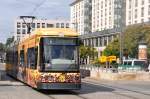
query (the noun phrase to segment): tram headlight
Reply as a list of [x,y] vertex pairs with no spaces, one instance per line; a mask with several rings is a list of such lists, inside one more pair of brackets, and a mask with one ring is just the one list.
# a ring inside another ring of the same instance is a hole
[[45,63],[45,68],[51,68],[52,66],[52,64],[50,63]]

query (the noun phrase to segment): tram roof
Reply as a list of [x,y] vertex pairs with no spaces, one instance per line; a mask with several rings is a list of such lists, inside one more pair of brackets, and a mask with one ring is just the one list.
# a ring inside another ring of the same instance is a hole
[[66,28],[38,28],[40,29],[36,29],[35,32],[34,30],[32,34],[35,35],[45,35],[48,36],[46,35],[53,36],[78,36],[78,33],[70,29]]

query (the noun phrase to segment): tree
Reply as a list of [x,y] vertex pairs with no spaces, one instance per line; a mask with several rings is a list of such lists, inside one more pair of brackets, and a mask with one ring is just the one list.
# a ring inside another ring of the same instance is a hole
[[88,56],[88,52],[87,47],[86,47],[82,45],[82,47],[81,45],[79,49],[80,55],[80,59],[82,63],[85,61],[86,58],[87,60]]
[[150,26],[148,25],[136,25],[129,27],[126,29],[124,39],[125,37],[124,42],[124,46],[127,50],[128,48],[129,55],[132,57],[137,57],[138,53],[138,48],[139,42],[143,41],[147,43],[148,49],[150,46],[150,37],[149,39],[150,35]]
[[6,46],[9,46],[14,40],[14,36],[10,38],[7,38],[6,42]]
[[[148,55],[150,58],[150,25],[135,25],[127,27],[123,35],[124,35],[122,40],[124,41],[123,47],[128,50],[128,53],[130,57],[137,57],[138,53],[138,48],[139,42],[143,40],[144,41],[147,43],[148,49]],[[104,51],[104,54],[107,55],[114,55],[119,56],[119,51],[120,53],[119,48],[120,48],[119,39],[115,39],[113,42],[108,45]]]
[[95,56],[96,58],[98,53],[95,48],[87,46],[82,46],[84,45],[80,46],[79,50],[80,54],[80,59],[82,63],[86,60],[87,60],[88,56],[90,60],[94,60],[95,58]]
[[5,52],[5,45],[2,43],[0,43],[0,52]]
[[106,56],[111,56],[112,55],[119,56],[119,41],[116,37],[114,40],[114,41],[109,44],[103,52],[103,55]]

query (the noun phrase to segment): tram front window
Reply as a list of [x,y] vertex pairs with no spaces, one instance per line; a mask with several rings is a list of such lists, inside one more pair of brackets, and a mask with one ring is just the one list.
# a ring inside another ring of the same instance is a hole
[[[67,39],[66,41],[64,40],[66,39],[61,40],[63,39],[55,39],[49,38],[49,40],[47,40],[48,38],[44,40],[44,43],[42,49],[43,49],[42,54],[43,54],[42,61],[43,59],[42,69],[46,71],[73,71],[78,70],[79,66],[78,68],[78,59],[77,55],[78,57],[77,45],[75,44],[70,44],[71,41]],[[55,45],[53,42],[52,44],[53,40],[55,40]],[[48,44],[48,42],[51,42],[51,44]],[[65,43],[63,43],[64,41],[65,41]],[[62,40],[62,42],[60,41]],[[68,42],[70,43],[67,43]]]

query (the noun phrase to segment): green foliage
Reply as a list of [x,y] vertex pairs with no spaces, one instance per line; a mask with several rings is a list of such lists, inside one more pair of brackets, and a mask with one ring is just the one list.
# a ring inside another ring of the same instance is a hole
[[[148,48],[150,48],[150,26],[148,25],[135,25],[131,26],[127,27],[127,28],[123,34],[123,43],[124,49],[127,49],[130,57],[137,57],[138,53],[138,46],[140,41],[143,41],[147,43]],[[119,39],[115,39],[113,42],[108,45],[104,51],[104,53],[103,54],[107,56],[110,55],[114,55],[119,56],[119,50],[120,46],[119,43]],[[148,55],[150,58],[150,49],[148,49]]]
[[84,60],[88,58],[89,56],[90,60],[94,60],[95,57],[97,57],[98,53],[95,48],[87,46],[82,46],[84,45],[80,46],[79,50],[80,54],[81,55],[79,55],[81,60]]
[[100,62],[98,58],[96,58],[93,62],[93,64],[100,64]]
[[124,42],[125,45],[124,45],[127,50],[128,48],[129,55],[132,57],[137,57],[138,53],[138,48],[139,42],[143,41],[147,43],[148,47],[150,47],[150,37],[149,39],[150,35],[150,27],[147,25],[133,25],[135,26],[128,27],[125,32],[124,39],[125,37]]
[[119,44],[119,40],[115,38],[114,41],[109,44],[103,52],[103,55],[106,56],[111,56],[112,55],[119,56],[119,49],[120,45]]
[[88,57],[88,52],[87,47],[81,46],[80,46],[79,50],[80,54],[80,58],[85,59]]
[[0,43],[0,52],[4,52],[5,50],[5,45],[2,43]]
[[7,38],[6,45],[7,46],[8,46],[14,41],[14,37],[10,37],[12,38]]

